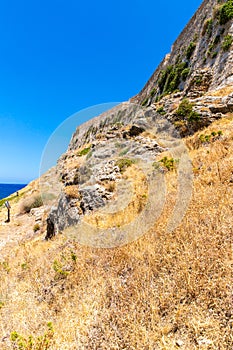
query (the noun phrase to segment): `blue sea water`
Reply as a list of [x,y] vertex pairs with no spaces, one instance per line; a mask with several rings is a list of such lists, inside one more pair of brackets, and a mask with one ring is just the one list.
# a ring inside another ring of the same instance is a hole
[[27,185],[25,184],[0,184],[0,199],[4,198],[17,191],[21,189]]

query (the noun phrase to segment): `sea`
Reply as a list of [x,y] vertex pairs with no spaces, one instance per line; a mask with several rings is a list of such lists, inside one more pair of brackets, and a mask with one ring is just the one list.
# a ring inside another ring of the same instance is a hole
[[19,190],[26,186],[26,184],[7,184],[3,183],[5,184],[0,184],[0,199],[2,199]]

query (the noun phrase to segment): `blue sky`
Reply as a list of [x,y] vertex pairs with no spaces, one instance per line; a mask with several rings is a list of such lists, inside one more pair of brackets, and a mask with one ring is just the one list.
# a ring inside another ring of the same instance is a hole
[[[24,0],[1,0],[0,5],[0,161],[0,182],[25,183],[38,177],[42,152],[50,136],[59,125],[70,116],[79,111],[97,104],[125,101],[139,92],[170,48],[172,44],[201,3],[201,0],[184,1],[128,0],[109,1],[47,0],[34,1]],[[77,117],[77,125],[82,123],[91,116],[81,112]],[[66,136],[68,141],[72,134]]]

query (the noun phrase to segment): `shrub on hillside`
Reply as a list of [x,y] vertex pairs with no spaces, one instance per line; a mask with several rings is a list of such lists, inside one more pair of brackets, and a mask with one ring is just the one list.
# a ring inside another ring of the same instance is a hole
[[188,101],[190,100],[186,99],[183,99],[180,104],[177,110],[176,111],[176,116],[180,119],[185,119],[191,122],[196,121],[200,119],[200,115],[195,111],[193,109],[193,104]]
[[192,42],[191,42],[187,48],[186,53],[186,58],[189,60],[193,54],[194,51],[196,47],[196,43]]
[[222,43],[222,47],[223,51],[228,51],[232,44],[233,40],[232,34],[231,36],[230,34],[225,36],[223,41]]
[[220,7],[218,15],[219,19],[220,26],[225,24],[230,20],[233,18],[233,0],[227,0],[226,3],[225,3]]
[[33,196],[28,198],[23,201],[20,207],[20,212],[23,213],[29,213],[32,208],[37,208],[43,205],[43,201],[41,196],[39,195],[35,195]]

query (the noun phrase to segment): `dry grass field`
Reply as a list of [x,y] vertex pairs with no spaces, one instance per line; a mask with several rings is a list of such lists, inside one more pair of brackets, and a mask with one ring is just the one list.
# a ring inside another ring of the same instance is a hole
[[[168,350],[179,349],[192,350],[196,349],[233,350],[233,261],[232,257],[233,177],[233,122],[232,115],[215,123],[185,140],[193,163],[194,178],[192,199],[183,221],[175,231],[167,234],[165,226],[173,206],[176,194],[175,181],[175,172],[168,172],[166,176],[170,185],[165,208],[155,227],[139,240],[122,247],[111,249],[97,249],[85,247],[66,239],[64,235],[59,235],[50,241],[43,241],[44,232],[7,249],[0,263],[0,349],[53,350],[77,349],[104,350]],[[200,141],[200,134],[209,135],[213,132],[222,131],[220,137],[210,137],[206,142]],[[8,228],[10,234],[14,234],[14,224]],[[22,225],[20,234],[24,235],[24,226]]]

